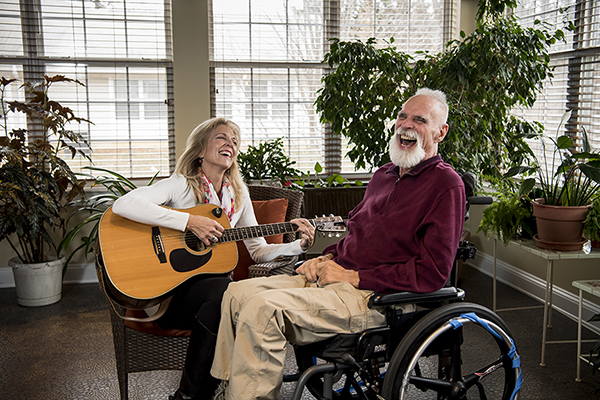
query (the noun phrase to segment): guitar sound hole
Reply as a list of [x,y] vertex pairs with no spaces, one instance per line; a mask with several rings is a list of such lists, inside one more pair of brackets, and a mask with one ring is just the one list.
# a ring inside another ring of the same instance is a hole
[[190,250],[200,252],[204,251],[206,248],[205,244],[195,235],[191,232],[186,230],[184,240],[186,245]]

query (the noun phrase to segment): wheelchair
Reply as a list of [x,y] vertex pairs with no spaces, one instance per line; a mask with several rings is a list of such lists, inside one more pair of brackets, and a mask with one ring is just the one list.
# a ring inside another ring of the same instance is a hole
[[[464,302],[464,291],[453,286],[447,286],[436,292],[423,294],[409,292],[373,293],[368,306],[381,308],[385,313],[387,325],[381,328],[370,329],[359,334],[339,334],[322,342],[293,347],[299,373],[284,376],[284,382],[298,381],[291,400],[301,400],[305,386],[317,400],[335,400],[475,399],[516,399],[522,383],[520,360],[509,328],[501,318],[490,310],[478,304]],[[460,243],[456,259],[465,261],[475,257],[475,245],[466,241]],[[450,282],[456,284],[456,277],[451,277]]]

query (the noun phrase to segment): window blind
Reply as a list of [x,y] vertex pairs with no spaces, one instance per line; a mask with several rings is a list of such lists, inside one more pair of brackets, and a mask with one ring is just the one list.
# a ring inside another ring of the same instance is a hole
[[388,40],[394,35],[398,49],[413,53],[418,50],[440,51],[451,30],[445,20],[448,8],[443,0],[382,2],[351,0],[233,0],[226,2],[214,1],[210,2],[211,28],[211,65],[213,92],[212,115],[230,118],[240,125],[242,132],[242,150],[263,140],[283,137],[290,158],[297,162],[296,166],[304,171],[312,170],[316,161],[325,164],[328,172],[355,172],[352,164],[346,157],[347,141],[327,133],[327,128],[321,125],[313,104],[321,84],[321,78],[328,70],[320,62],[329,48],[329,39],[334,37],[347,40],[375,37]]
[[[149,177],[160,171],[160,176],[167,176],[174,166],[172,58],[170,0],[0,0],[0,71],[3,76],[17,78],[20,82],[39,79],[43,74],[51,76],[58,74],[81,81],[85,86],[58,84],[52,86],[50,97],[73,109],[76,115],[92,121],[92,125],[71,125],[69,129],[80,130],[91,146],[94,166],[111,169],[128,177]],[[72,160],[65,153],[64,157],[76,172],[90,164],[88,160],[79,156]]]
[[[531,120],[539,121],[544,125],[546,135],[554,137],[565,134],[571,135],[575,140],[576,149],[581,150],[582,126],[586,129],[591,145],[596,151],[600,150],[600,93],[598,89],[600,85],[600,3],[592,0],[570,0],[566,1],[550,0],[524,0],[516,12],[524,26],[532,26],[536,19],[551,23],[556,27],[561,27],[564,21],[571,21],[576,28],[573,32],[565,31],[566,41],[556,43],[551,49],[550,54],[554,77],[545,82],[534,106],[528,110],[521,110],[520,114]],[[541,142],[531,141],[532,148],[539,156],[543,156]],[[560,122],[564,115],[570,115],[568,122],[559,129]],[[547,159],[550,161],[552,146],[547,146]]]

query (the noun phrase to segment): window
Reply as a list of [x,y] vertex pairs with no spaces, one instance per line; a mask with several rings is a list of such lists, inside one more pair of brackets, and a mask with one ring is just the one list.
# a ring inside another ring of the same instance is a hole
[[[600,94],[600,15],[600,2],[592,0],[524,0],[516,12],[521,19],[521,24],[531,26],[536,18],[560,26],[563,21],[571,21],[576,28],[574,32],[566,32],[566,43],[558,43],[551,49],[551,63],[554,68],[554,78],[546,82],[533,108],[522,112],[527,119],[539,121],[544,125],[547,135],[554,137],[565,113],[570,113],[570,121],[560,128],[560,134],[568,134],[575,138],[577,145],[581,146],[581,125],[585,128],[588,134],[592,148],[598,151],[600,147]],[[541,155],[541,144],[537,141],[532,141],[531,145],[535,152]],[[566,9],[565,14],[561,13],[561,9]]]
[[[169,101],[173,96],[170,4],[170,0],[0,0],[0,75],[17,78],[21,81],[38,79],[43,73],[50,76],[60,74],[81,81],[85,86],[61,84],[53,86],[50,97],[73,109],[76,115],[92,121],[93,125],[70,126],[71,129],[80,129],[91,145],[94,165],[116,171],[128,177],[148,177],[160,170],[162,176],[167,176],[174,165],[173,122],[173,110]],[[82,157],[70,160],[70,155],[64,155],[75,172],[88,165],[89,161]]]
[[321,62],[329,47],[328,39],[335,37],[344,40],[358,39],[365,40],[371,37],[388,40],[394,36],[399,50],[412,53],[419,50],[440,51],[452,35],[457,3],[447,0],[399,1],[347,0],[234,0],[225,2],[212,0],[212,74],[214,83],[213,115],[230,118],[240,125],[242,132],[242,150],[260,141],[283,137],[290,157],[302,171],[312,170],[316,161],[325,164],[327,172],[355,172],[352,163],[345,157],[346,141],[326,134],[326,128],[320,123],[313,104],[321,84],[321,77],[327,72]]

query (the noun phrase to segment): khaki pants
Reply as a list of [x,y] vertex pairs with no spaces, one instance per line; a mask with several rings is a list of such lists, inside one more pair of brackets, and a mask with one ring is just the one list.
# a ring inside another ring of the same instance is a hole
[[285,357],[285,346],[288,341],[302,345],[326,339],[338,333],[358,332],[385,325],[385,317],[380,312],[367,308],[367,302],[372,291],[358,290],[348,283],[331,284],[321,288],[307,282],[304,276],[279,275],[266,278],[256,278],[231,283],[223,297],[222,314],[217,341],[215,357],[211,371],[214,377],[229,381],[227,399],[237,400],[252,399],[275,399],[282,383]]

